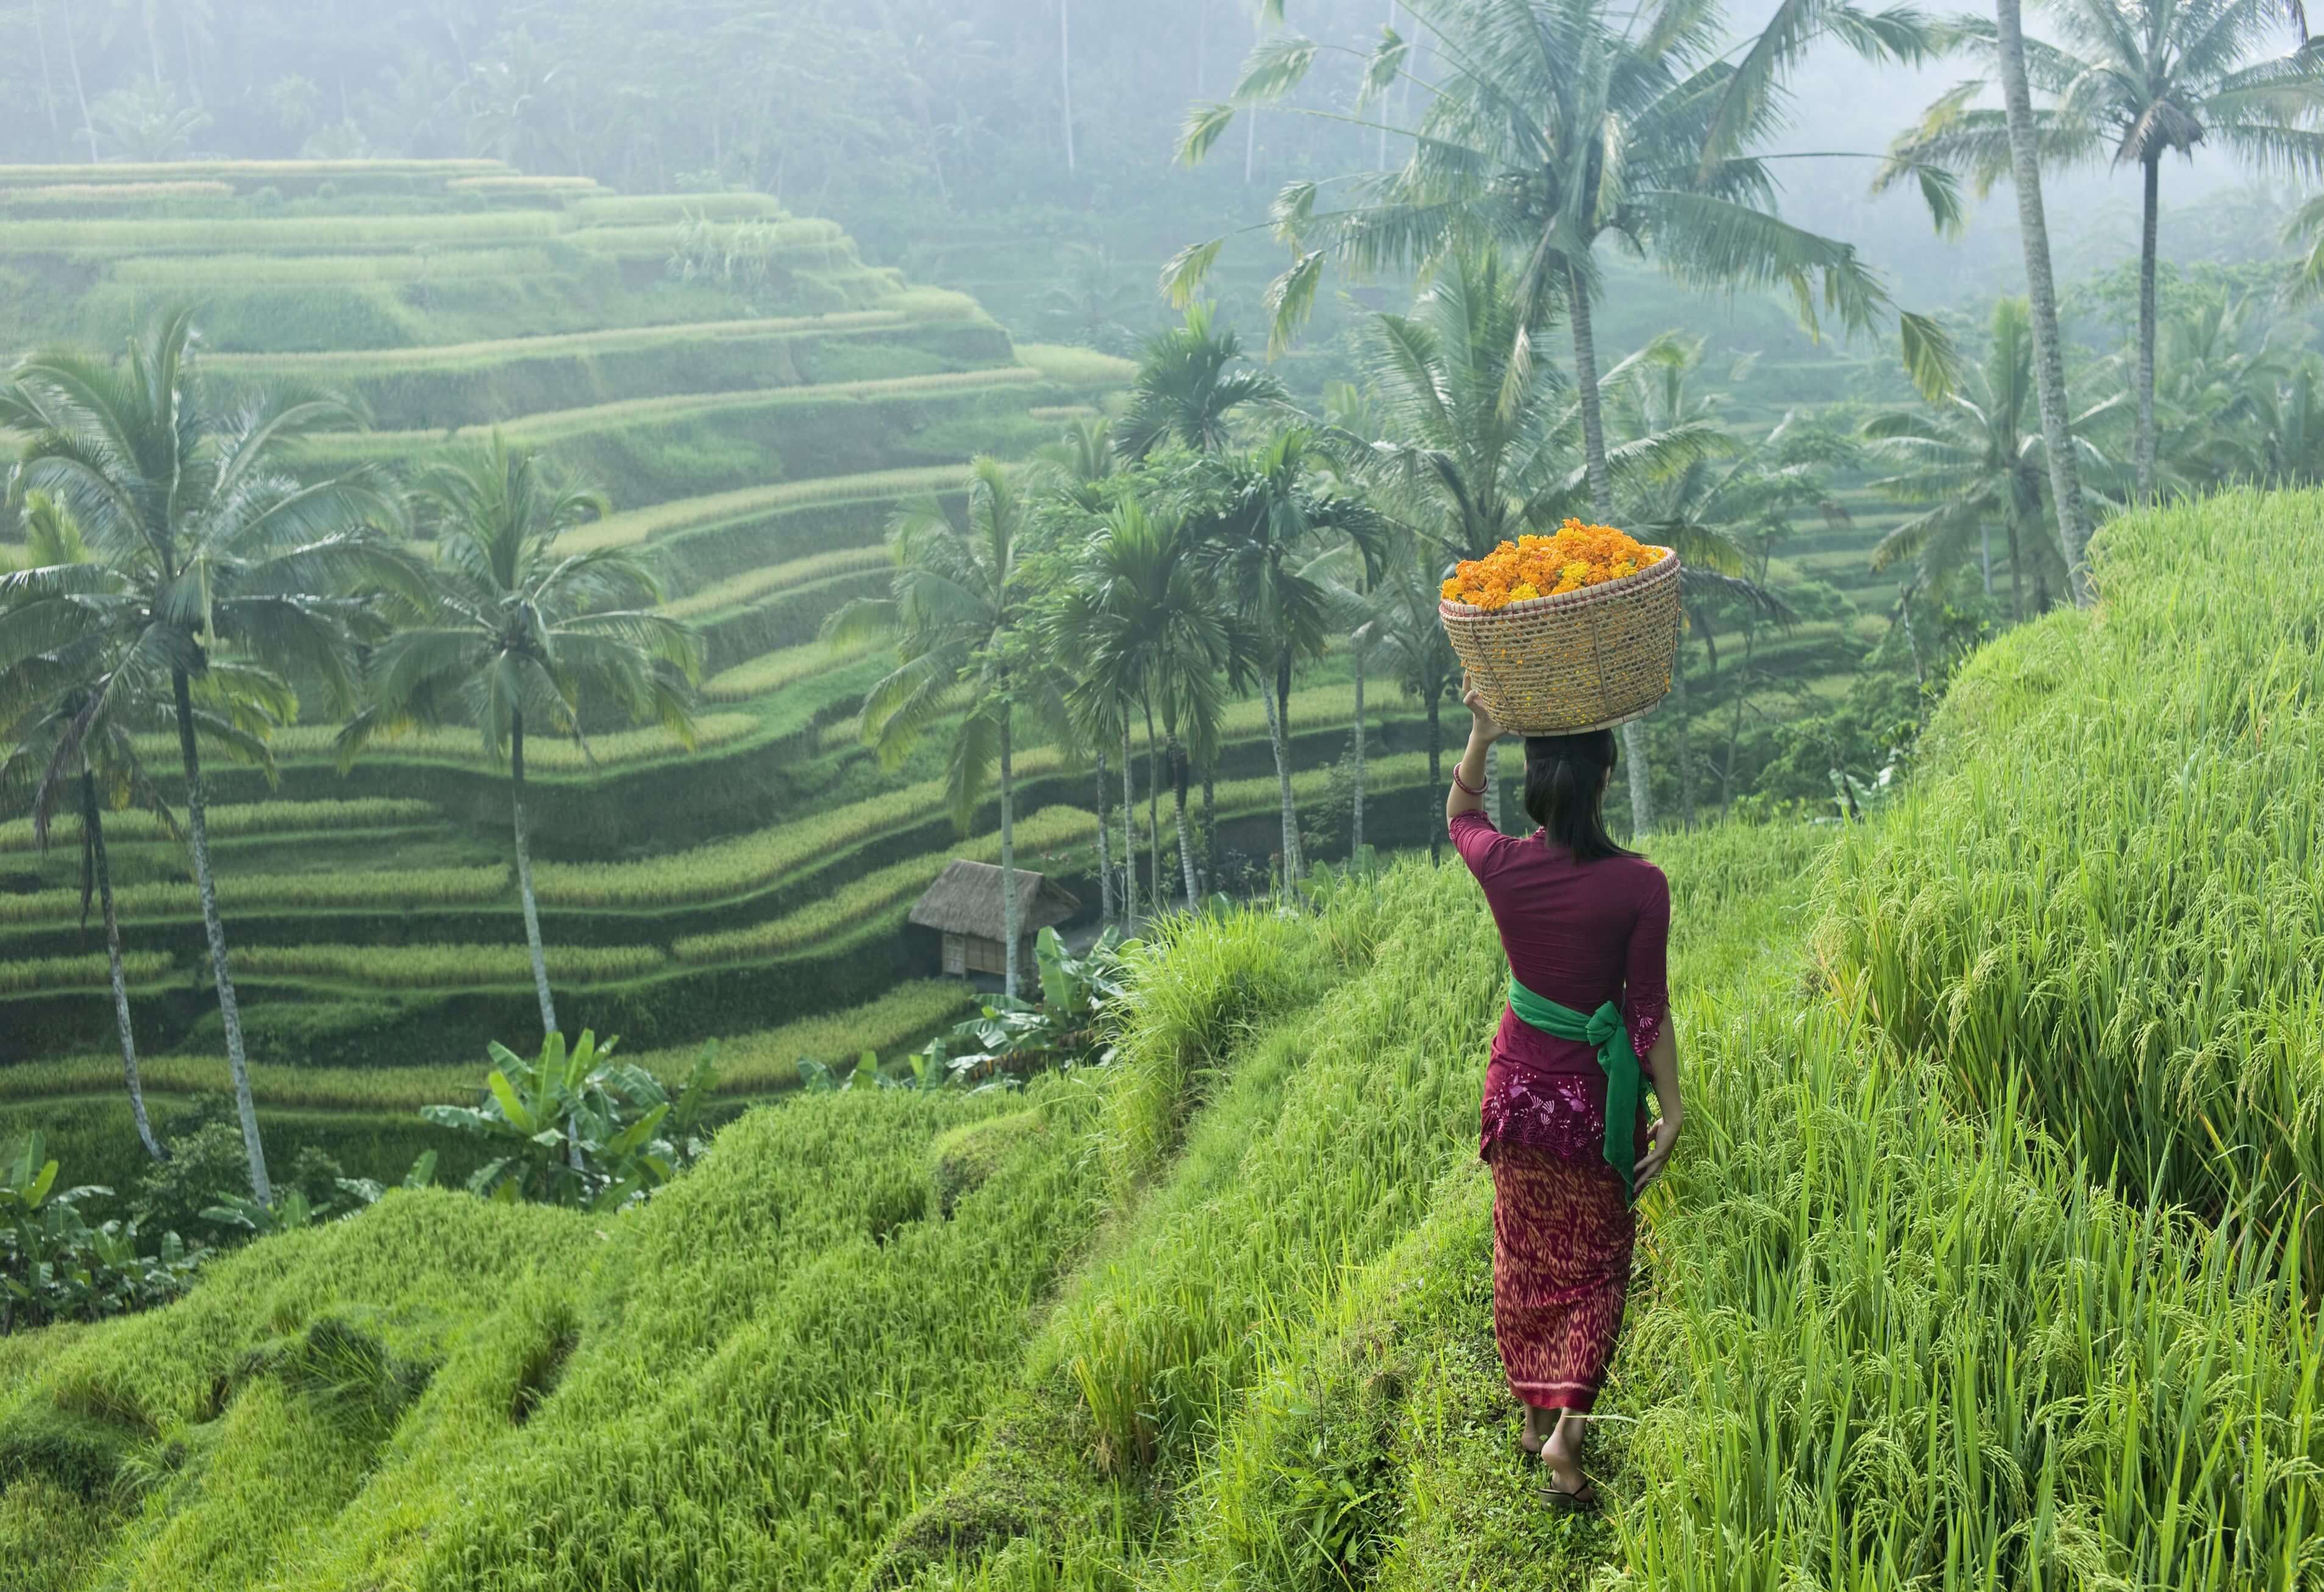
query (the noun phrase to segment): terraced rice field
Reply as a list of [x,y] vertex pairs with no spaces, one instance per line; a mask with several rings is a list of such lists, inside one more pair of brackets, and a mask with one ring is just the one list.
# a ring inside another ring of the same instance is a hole
[[[494,428],[605,488],[614,511],[569,538],[571,549],[645,545],[661,562],[671,613],[704,626],[721,682],[701,710],[691,750],[660,729],[606,728],[582,743],[535,738],[529,750],[553,980],[581,1023],[603,1005],[644,1032],[759,1031],[769,1012],[809,1017],[907,979],[899,907],[957,853],[996,851],[989,832],[958,842],[935,817],[925,768],[882,771],[857,748],[825,754],[816,734],[848,715],[880,665],[813,647],[822,612],[883,578],[882,529],[899,501],[955,487],[974,454],[1021,456],[1124,383],[1127,365],[1082,350],[1016,346],[971,299],[866,265],[840,224],[788,215],[763,195],[619,196],[585,180],[531,177],[490,161],[198,162],[152,168],[0,168],[0,266],[29,285],[0,309],[0,343],[114,345],[138,313],[184,298],[200,304],[205,360],[220,379],[299,381],[347,392],[371,425],[309,446],[307,470],[378,465],[404,474]],[[212,824],[223,906],[258,1030],[345,1033],[385,1012],[381,1038],[430,1039],[456,1008],[470,1053],[493,1034],[523,1043],[521,994],[530,983],[509,850],[505,784],[473,733],[447,729],[383,742],[342,777],[330,721],[314,721],[272,737],[280,779],[220,768]],[[0,815],[0,1060],[60,1054],[110,1026],[100,941],[81,924],[78,822],[60,820],[44,853],[20,813]],[[145,1049],[204,1043],[199,912],[179,841],[145,816],[122,813],[107,826],[134,1005]],[[1080,873],[1094,823],[1055,778],[1022,807],[1028,853]],[[857,980],[773,977],[764,1000],[702,997],[702,978],[733,981],[841,941],[879,949]],[[865,814],[835,851],[827,811]],[[644,883],[576,888],[595,867]],[[870,893],[841,874],[868,847]],[[159,769],[175,762],[166,737],[143,748]],[[658,1000],[704,1015],[659,1022]]]

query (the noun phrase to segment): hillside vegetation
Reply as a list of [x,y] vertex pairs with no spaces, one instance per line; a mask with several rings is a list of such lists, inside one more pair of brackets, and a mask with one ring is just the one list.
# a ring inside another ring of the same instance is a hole
[[[1675,888],[1674,983],[1690,1072],[1690,1136],[1646,1209],[1646,1270],[1591,1459],[1615,1503],[1602,1524],[1560,1521],[1535,1503],[1489,1334],[1489,1185],[1474,1157],[1476,1088],[1503,964],[1466,875],[1411,861],[1300,913],[1247,911],[1173,923],[1140,951],[1115,1060],[1007,1096],[853,1091],[761,1108],[724,1130],[703,1164],[636,1210],[595,1219],[402,1192],[355,1219],[251,1245],[161,1311],[0,1345],[0,1551],[26,1587],[2304,1587],[2324,1502],[2319,1344],[2305,1295],[2285,1139],[2263,1136],[2275,1055],[2293,1052],[2307,882],[2324,593],[2233,554],[2256,542],[2294,571],[2324,557],[2317,498],[2236,499],[2116,522],[2100,544],[2101,609],[2042,620],[1987,652],[1948,708],[1911,795],[1861,833],[1735,825],[1655,843]],[[2217,1134],[2207,1182],[2147,1188],[2131,1151],[2190,1143],[2198,1122]],[[2114,1088],[2155,1100],[2152,1140],[2103,1140],[2095,1101]],[[2251,1086],[2249,1105],[2189,1091],[2197,1056]],[[2172,872],[2137,872],[2149,831],[2176,845]]]

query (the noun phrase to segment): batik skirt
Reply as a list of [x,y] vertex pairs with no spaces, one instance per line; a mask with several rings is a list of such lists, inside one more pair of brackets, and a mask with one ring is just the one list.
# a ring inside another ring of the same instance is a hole
[[1587,1413],[1596,1399],[1618,1339],[1631,1269],[1636,1223],[1620,1181],[1606,1164],[1568,1161],[1536,1146],[1504,1140],[1491,1148],[1494,1185],[1494,1321],[1497,1339],[1510,1392],[1527,1406]]

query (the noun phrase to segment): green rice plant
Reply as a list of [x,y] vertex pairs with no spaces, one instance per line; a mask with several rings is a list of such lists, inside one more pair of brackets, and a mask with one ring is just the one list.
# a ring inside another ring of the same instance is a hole
[[[531,988],[531,971],[528,951],[521,943],[364,946],[326,944],[248,946],[236,951],[236,971],[253,980],[284,979],[383,989]],[[549,946],[547,958],[551,979],[562,983],[608,983],[645,977],[666,967],[668,958],[655,946]]]
[[875,502],[954,487],[966,480],[965,465],[940,465],[842,476],[820,477],[672,501],[644,509],[620,512],[563,538],[561,545],[580,552],[629,545],[788,508],[845,502]]
[[[713,1095],[726,1100],[782,1093],[797,1088],[798,1057],[853,1057],[869,1049],[890,1060],[902,1055],[975,1007],[979,997],[958,980],[923,980],[899,984],[876,1000],[827,1015],[721,1037]],[[465,1062],[347,1067],[315,1067],[253,1063],[250,1068],[254,1100],[266,1109],[377,1114],[469,1097],[478,1085],[475,1066]],[[38,1103],[119,1093],[122,1070],[117,1055],[20,1063],[0,1069],[0,1101]],[[165,1055],[141,1059],[143,1086],[150,1096],[189,1096],[215,1093],[226,1063],[221,1056]],[[667,1085],[684,1085],[702,1053],[700,1044],[623,1054],[624,1060],[646,1069]]]
[[1126,389],[1135,378],[1137,368],[1134,362],[1074,345],[1019,343],[1017,346],[1018,356],[1027,365],[1039,372],[1046,380],[1074,388],[1095,391]]
[[[984,835],[945,852],[905,860],[853,879],[824,898],[775,919],[746,928],[678,939],[671,952],[681,962],[697,965],[736,962],[788,953],[835,937],[883,925],[927,888],[954,856],[991,862],[999,858],[999,836]],[[1018,822],[1015,839],[1019,866],[1031,868],[1041,854],[1077,846],[1095,838],[1094,816],[1067,806],[1047,807]]]
[[664,604],[663,612],[675,617],[690,618],[744,605],[752,600],[832,576],[881,567],[890,562],[886,548],[878,547],[834,549],[754,570],[716,584]]
[[694,215],[715,220],[731,220],[782,217],[786,213],[773,197],[757,192],[734,193],[647,195],[600,195],[579,199],[567,206],[567,214],[586,226],[617,226],[677,224]]
[[[518,418],[498,428],[513,443],[547,447],[609,428],[646,424],[684,421],[727,414],[768,412],[865,402],[893,401],[991,391],[1041,381],[1038,373],[1019,366],[997,369],[936,373],[912,376],[801,385],[726,393],[687,394],[632,400]],[[316,437],[310,451],[334,458],[391,460],[404,457],[441,439],[439,432],[364,432]]]
[[[17,993],[67,988],[102,989],[109,984],[109,963],[104,954],[0,961],[0,991]],[[167,975],[172,960],[162,952],[131,952],[124,953],[124,972],[132,982],[152,981]]]
[[837,223],[821,218],[760,216],[712,219],[706,227],[684,218],[675,223],[630,222],[610,225],[585,225],[566,234],[569,242],[581,248],[618,256],[663,257],[703,239],[743,239],[766,251],[770,261],[851,266],[858,263],[855,243]]
[[583,198],[604,194],[607,190],[595,179],[585,176],[524,175],[488,175],[453,178],[445,184],[447,192],[485,195],[542,195]]
[[2310,1234],[2324,1190],[2324,1154],[2313,1103],[2324,1095],[2324,990],[2313,951],[2324,939],[2324,650],[2297,640],[2324,634],[2324,594],[2311,575],[2324,546],[2315,494],[2234,492],[2111,521],[2092,551],[2103,603],[2096,613],[2060,612],[2006,636],[1964,667],[1923,740],[1921,771],[1883,822],[1853,834],[1840,854],[1819,943],[1831,973],[1900,1044],[1937,1059],[1975,1109],[2017,1099],[2136,1198],[2188,1204],[2209,1215],[2246,1210],[2273,1227],[2301,1217]]
[[[399,907],[476,905],[508,898],[512,888],[510,870],[503,864],[491,867],[392,870],[374,872],[322,872],[270,875],[228,872],[218,875],[216,886],[221,907],[232,911],[366,911]],[[199,902],[190,880],[133,885],[115,891],[119,916],[130,921],[186,917],[199,913]],[[0,894],[0,923],[67,923],[79,920],[82,897],[78,889]]]
[[[547,254],[537,248],[434,250],[360,254],[303,254],[215,253],[124,258],[107,268],[110,281],[163,293],[277,287],[307,287],[549,276],[553,269]],[[308,374],[306,361],[315,362],[312,369],[336,371],[355,367],[370,358],[391,359],[397,354],[428,354],[432,350],[416,349],[297,355],[210,354],[207,359],[223,372],[283,369]]]
[[868,642],[848,648],[815,642],[766,653],[708,678],[699,691],[704,700],[715,703],[741,702],[764,696],[790,685],[816,676],[863,656],[872,646]]
[[[205,363],[212,369],[328,379],[387,373],[481,371],[514,359],[584,357],[691,345],[785,338],[805,334],[875,329],[909,325],[907,316],[890,310],[863,310],[814,316],[682,323],[546,335],[386,350],[260,354],[210,354]],[[357,263],[405,264],[398,256],[352,257]],[[314,260],[291,257],[272,263],[300,268],[316,263]],[[521,254],[431,257],[435,259],[516,259]],[[124,267],[115,270],[115,280],[124,280]]]
[[161,202],[189,199],[232,198],[235,190],[230,184],[214,180],[176,180],[144,182],[89,182],[42,184],[0,189],[0,204],[112,204]]
[[351,249],[408,250],[427,244],[467,245],[521,243],[548,238],[560,231],[560,217],[540,211],[495,210],[471,214],[303,216],[259,219],[126,219],[76,220],[26,219],[11,223],[8,245],[14,250],[102,256],[111,254],[345,252]]
[[[434,804],[422,799],[378,797],[346,800],[281,801],[225,805],[208,808],[208,831],[213,837],[400,827],[432,823],[439,816]],[[104,824],[110,840],[132,840],[150,832],[153,838],[166,838],[167,831],[149,815],[127,812]],[[31,819],[0,823],[0,852],[26,851],[35,848]],[[51,846],[68,849],[79,843],[78,817],[61,814],[51,831]]]
[[143,183],[185,179],[219,179],[249,184],[384,176],[447,180],[461,176],[511,174],[511,169],[499,161],[485,159],[351,159],[347,160],[204,160],[142,163],[0,165],[0,186],[100,183]]
[[[586,748],[569,740],[527,741],[527,773],[582,773],[683,756],[684,746],[669,732],[657,726],[591,736]],[[486,767],[490,763],[475,732],[447,728],[417,731],[379,741],[368,756],[374,760],[415,759]],[[334,761],[337,726],[301,725],[277,732],[269,741],[279,761]],[[753,713],[731,713],[702,714],[694,722],[696,750],[731,743],[752,734],[761,723]],[[140,750],[157,756],[167,753],[175,744],[161,738],[140,738]]]
[[943,782],[931,780],[708,845],[636,861],[593,863],[547,862],[535,865],[534,877],[538,898],[546,905],[583,908],[633,908],[710,901],[750,893],[918,818],[941,811]]

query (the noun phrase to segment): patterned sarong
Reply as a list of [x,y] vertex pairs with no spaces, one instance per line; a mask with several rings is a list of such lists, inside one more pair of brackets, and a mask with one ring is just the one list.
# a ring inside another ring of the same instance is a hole
[[1635,1225],[1623,1184],[1602,1164],[1576,1164],[1522,1144],[1502,1143],[1493,1152],[1494,1208],[1494,1324],[1510,1392],[1524,1404],[1587,1413],[1595,1401],[1619,1334],[1631,1267]]

